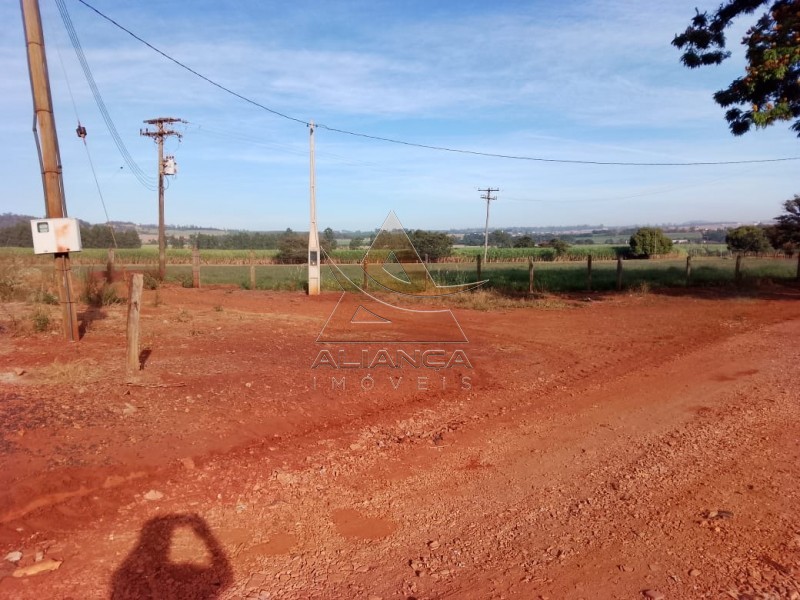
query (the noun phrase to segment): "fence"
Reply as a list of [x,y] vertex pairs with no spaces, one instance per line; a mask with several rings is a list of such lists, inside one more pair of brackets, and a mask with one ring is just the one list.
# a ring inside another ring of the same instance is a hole
[[[434,263],[427,266],[437,285],[458,285],[485,279],[488,287],[499,291],[519,293],[624,290],[643,286],[664,287],[709,286],[800,280],[800,258],[740,256],[724,257],[693,257],[638,260],[600,260],[590,255],[583,261],[528,261],[524,263],[513,261],[481,263]],[[195,285],[236,284],[246,289],[300,290],[305,288],[307,277],[307,265],[258,264],[254,261],[251,265],[211,264],[200,262],[194,265],[168,265],[166,276],[189,288]],[[340,265],[341,270],[356,283],[362,283],[362,266],[356,263]],[[322,266],[322,288],[329,290],[340,289],[330,270]],[[379,264],[371,264],[368,269],[382,268]]]

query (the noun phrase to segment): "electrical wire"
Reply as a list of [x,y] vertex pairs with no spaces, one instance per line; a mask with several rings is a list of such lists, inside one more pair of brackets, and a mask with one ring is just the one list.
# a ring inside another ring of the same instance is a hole
[[118,248],[114,229],[112,225],[104,198],[99,182],[86,138],[86,131],[82,126],[77,106],[67,72],[60,49],[56,43],[56,49],[71,101],[75,114],[78,126],[76,131],[83,142],[87,157],[101,203],[106,219],[106,223],[109,229],[114,248]]
[[[258,102],[236,92],[203,75],[185,64],[165,53],[134,33],[83,0],[77,0],[96,13],[100,16],[165,58],[214,86],[244,101],[275,115],[308,126],[308,122],[285,114],[270,108]],[[55,0],[58,2],[63,2],[63,0]]]
[[[350,131],[317,123],[316,127],[340,134],[400,145],[438,151],[494,158],[522,161],[583,165],[655,167],[677,167],[733,165],[784,162],[800,160],[800,157],[786,157],[767,159],[757,159],[722,161],[658,162],[596,161],[595,160],[561,159],[494,153],[424,144]],[[84,0],[76,0],[98,15],[163,57],[221,90],[259,108],[282,118],[308,126],[309,122],[278,111],[236,92],[204,75],[151,44]],[[58,4],[64,0],[56,0]]]
[[132,173],[143,187],[151,191],[156,189],[155,179],[143,171],[134,160],[124,143],[106,106],[87,61],[75,29],[63,0],[54,0],[57,6],[66,30],[99,110],[112,138],[122,157]]

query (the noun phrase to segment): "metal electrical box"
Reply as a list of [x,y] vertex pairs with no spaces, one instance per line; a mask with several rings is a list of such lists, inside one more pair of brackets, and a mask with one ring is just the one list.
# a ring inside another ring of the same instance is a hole
[[73,252],[78,252],[82,250],[79,224],[77,219],[71,218],[52,218],[31,221],[32,234],[35,254],[47,254]]

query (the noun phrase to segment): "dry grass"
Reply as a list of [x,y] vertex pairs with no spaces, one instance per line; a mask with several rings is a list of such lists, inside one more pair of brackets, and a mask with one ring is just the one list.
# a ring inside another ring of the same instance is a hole
[[68,384],[77,385],[89,383],[100,380],[107,371],[91,359],[81,359],[69,362],[63,362],[57,359],[48,366],[36,370],[35,377],[43,383],[59,385]]

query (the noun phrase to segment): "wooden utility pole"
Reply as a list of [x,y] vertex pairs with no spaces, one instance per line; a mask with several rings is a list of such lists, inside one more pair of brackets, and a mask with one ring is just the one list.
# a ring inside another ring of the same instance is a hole
[[315,157],[315,150],[314,139],[315,125],[312,120],[308,125],[310,132],[310,223],[308,249],[308,295],[320,295],[321,274],[320,265],[321,260],[319,238],[316,214]]
[[[62,218],[67,217],[59,150],[54,118],[41,19],[38,0],[21,0],[21,5],[35,117],[33,129],[39,155],[45,199],[47,218]],[[57,274],[59,298],[62,309],[62,328],[66,341],[79,341],[79,334],[70,262],[69,252],[54,253],[55,269]]]
[[484,262],[488,257],[488,228],[489,222],[490,202],[498,199],[497,196],[491,196],[492,192],[500,191],[499,188],[492,188],[490,187],[485,189],[478,189],[479,192],[485,192],[485,194],[480,197],[486,200],[486,214],[485,235]]
[[159,252],[159,278],[164,279],[166,271],[166,247],[164,217],[164,175],[174,175],[174,168],[172,173],[165,172],[165,160],[163,152],[163,143],[165,138],[173,135],[181,139],[183,135],[176,131],[166,128],[165,125],[169,125],[175,123],[185,123],[183,119],[166,117],[168,118],[156,118],[144,121],[145,124],[153,125],[157,128],[154,132],[148,129],[140,130],[140,135],[148,137],[154,138],[158,147],[158,191],[159,213],[159,230],[158,234]]

